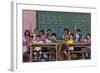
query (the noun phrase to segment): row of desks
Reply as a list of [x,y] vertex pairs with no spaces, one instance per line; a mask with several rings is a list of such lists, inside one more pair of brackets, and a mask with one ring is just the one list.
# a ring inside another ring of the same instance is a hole
[[[74,43],[72,44],[67,44],[68,48],[70,48],[68,47],[82,47],[79,49],[84,49],[89,46],[91,45],[88,43]],[[69,49],[68,50],[68,59],[71,60],[71,53],[81,53],[82,54],[82,58],[85,59],[84,52],[84,50],[76,51],[71,52]],[[85,50],[85,52],[86,52],[86,51]]]
[[[56,48],[56,61],[57,59],[58,54],[57,56],[58,50],[58,48],[59,44],[57,43],[40,43],[42,44],[31,43],[30,46],[30,62],[32,62],[32,50],[33,46],[36,47],[45,47],[49,48],[49,49],[53,47],[55,50]],[[74,43],[72,44],[67,44],[68,47],[85,47],[90,46],[90,44],[84,43]],[[68,49],[68,58],[70,61],[71,58],[70,51]]]

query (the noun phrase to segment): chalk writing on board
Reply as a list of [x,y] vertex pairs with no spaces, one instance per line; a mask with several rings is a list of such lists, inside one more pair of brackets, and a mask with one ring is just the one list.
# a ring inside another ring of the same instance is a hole
[[42,29],[47,30],[49,27],[55,34],[56,32],[57,38],[62,38],[62,36],[64,28],[68,28],[69,30],[70,31],[74,33],[76,32],[74,31],[78,28],[80,28],[83,32],[81,33],[85,34],[86,32],[90,32],[91,31],[89,27],[92,27],[90,26],[91,22],[90,19],[91,21],[91,14],[89,13],[77,13],[63,12],[59,12],[45,11],[38,11],[38,29]]

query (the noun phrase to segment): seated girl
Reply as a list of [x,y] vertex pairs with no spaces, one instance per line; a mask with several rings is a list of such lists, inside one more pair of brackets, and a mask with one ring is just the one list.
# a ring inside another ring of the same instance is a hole
[[[74,43],[74,39],[73,34],[70,34],[69,38],[66,43],[69,44],[73,44]],[[72,51],[74,50],[74,47],[69,47],[69,50]]]
[[62,59],[68,59],[68,49],[71,51],[75,50],[73,49],[75,48],[71,47],[68,48],[67,44],[71,44],[74,43],[73,34],[70,34],[70,35],[67,40],[64,41],[62,47],[61,51]]
[[63,39],[67,41],[70,35],[69,29],[65,28],[64,31],[63,35]]

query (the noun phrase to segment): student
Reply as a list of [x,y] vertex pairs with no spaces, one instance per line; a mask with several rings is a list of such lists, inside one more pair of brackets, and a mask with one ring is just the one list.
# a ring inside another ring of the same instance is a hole
[[66,28],[64,29],[63,38],[64,40],[68,40],[68,39],[70,35],[70,33],[68,29]]
[[39,61],[44,62],[45,61],[49,61],[49,59],[47,58],[49,58],[47,54],[42,54],[39,60]]
[[31,40],[30,37],[30,31],[29,30],[25,30],[23,43],[28,47]]
[[[38,56],[37,59],[38,60],[39,60],[42,54],[42,50],[41,47],[34,47],[33,51],[34,55],[35,56],[33,57]],[[37,39],[32,42],[38,44],[40,43],[42,43],[44,42],[40,40],[40,36],[38,34],[36,37],[36,38]],[[37,54],[37,55],[34,54],[38,53]]]
[[51,39],[52,39],[51,35],[49,34],[46,35],[45,43],[52,43]]
[[25,30],[24,34],[23,45],[23,59],[24,61],[28,61],[29,60],[29,56],[28,58],[29,54],[29,45],[31,41],[30,35],[30,31],[29,30]]
[[62,49],[61,48],[61,53],[62,59],[66,60],[67,58],[68,60],[68,49],[71,51],[75,50],[74,49],[74,47],[68,47],[68,44],[73,44],[74,42],[74,38],[72,33],[71,33],[67,40],[63,42]]
[[91,35],[89,32],[86,37],[87,41],[85,42],[90,45],[90,46],[88,46],[83,50],[87,53],[85,53],[85,57],[86,59],[90,59],[91,57]]
[[91,34],[89,32],[87,35],[87,43],[91,44]]
[[34,62],[37,62],[38,60],[38,56],[37,51],[34,50],[33,59]]
[[[81,33],[79,39],[77,43],[86,43],[86,41],[87,41],[85,36],[82,34]],[[74,51],[83,51],[85,47],[74,47]],[[81,57],[85,54],[81,53],[77,53],[78,58],[83,58]]]
[[[39,43],[43,43],[44,42],[40,40],[40,36],[38,35],[37,34],[35,41],[34,39],[33,43],[37,43],[35,44]],[[36,50],[40,50],[40,48],[36,47],[37,48],[39,49],[36,49]],[[35,48],[33,49],[35,50]]]
[[[51,61],[55,61],[56,56],[55,55],[56,52],[55,48],[49,48],[48,51],[50,53],[49,56],[49,60]],[[47,33],[45,42],[48,43],[55,43],[52,39],[52,37],[49,33],[48,35]]]
[[85,43],[86,41],[86,40],[85,36],[81,34],[77,43]]
[[40,30],[39,34],[40,36],[40,40],[44,42],[45,40],[46,35],[45,34],[44,30]]
[[47,30],[46,34],[50,34],[51,36],[52,32],[51,29],[47,29]]
[[63,38],[64,39],[63,44],[61,50],[62,59],[67,59],[68,57],[68,47],[66,43],[68,41],[70,34],[69,29],[66,28],[64,29]]
[[81,30],[79,29],[77,29],[76,32],[75,37],[75,41],[76,43],[80,41],[79,40],[81,34]]
[[[74,39],[73,34],[70,34],[70,35],[66,43],[69,44],[73,44],[74,43]],[[69,47],[69,50],[72,51],[74,50],[74,47]]]
[[57,43],[56,34],[54,33],[52,33],[51,38],[52,43]]

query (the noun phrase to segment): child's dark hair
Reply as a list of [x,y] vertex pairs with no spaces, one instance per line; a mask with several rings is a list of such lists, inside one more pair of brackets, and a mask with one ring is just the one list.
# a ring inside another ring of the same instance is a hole
[[29,37],[34,38],[34,36],[32,35]]
[[38,36],[40,39],[40,35],[36,35],[36,39]]
[[75,30],[78,32],[81,32],[81,30],[79,29]]
[[[30,36],[30,31],[29,30],[25,30],[24,35],[25,36]],[[28,31],[28,35],[26,34]]]
[[74,36],[73,32],[72,34],[71,32],[70,35]]
[[87,33],[87,36],[91,36],[91,34],[89,33]]
[[64,28],[64,30],[68,30],[68,28]]
[[51,29],[48,29],[46,30],[51,32]]
[[56,37],[56,34],[55,33],[51,33],[53,34],[51,35]]
[[64,28],[64,33],[66,30],[68,34],[69,33],[69,29],[68,28]]
[[46,34],[46,38],[48,36],[50,36],[50,34]]
[[44,30],[40,30],[41,33],[42,31],[42,34],[45,34]]

